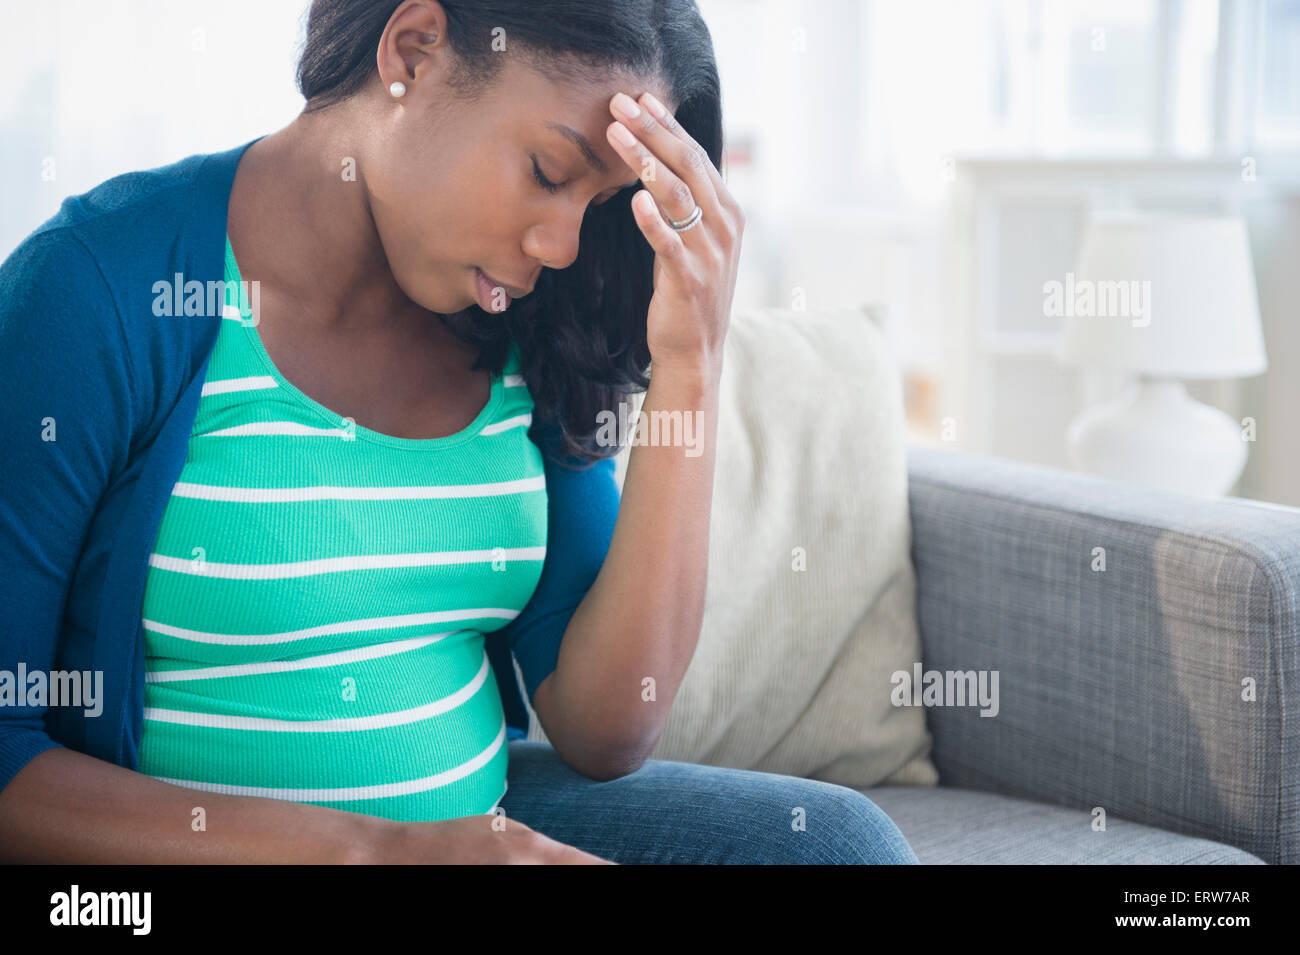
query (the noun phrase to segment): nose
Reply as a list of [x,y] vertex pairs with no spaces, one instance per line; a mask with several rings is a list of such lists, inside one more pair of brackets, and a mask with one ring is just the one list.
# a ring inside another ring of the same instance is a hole
[[564,269],[572,265],[578,255],[580,244],[580,231],[586,207],[575,212],[566,208],[558,208],[555,214],[529,228],[523,247],[524,252],[548,269]]
[[564,269],[573,264],[577,257],[579,249],[579,231],[575,228],[563,230],[561,235],[557,229],[540,227],[529,233],[530,239],[523,244],[525,252],[543,266],[552,269]]

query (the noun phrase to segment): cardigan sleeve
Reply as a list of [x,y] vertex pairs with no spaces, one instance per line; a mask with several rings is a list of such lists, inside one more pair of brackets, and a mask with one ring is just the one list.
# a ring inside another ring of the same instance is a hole
[[135,394],[126,339],[112,293],[93,256],[70,228],[61,227],[31,234],[0,266],[0,443],[6,463],[0,468],[0,704],[0,791],[36,754],[63,745],[50,737],[45,728],[46,700],[31,700],[19,676],[56,667],[65,604],[82,549],[104,491],[125,466],[133,432]]
[[[553,452],[559,430],[548,423],[540,426],[548,499],[548,527],[547,550],[539,582],[529,603],[503,630],[504,637],[519,666],[530,704],[540,683],[556,668],[561,641],[567,625],[601,569],[611,542],[620,500],[614,458],[609,457],[584,468],[565,467]],[[577,458],[565,458],[568,465],[577,465]]]

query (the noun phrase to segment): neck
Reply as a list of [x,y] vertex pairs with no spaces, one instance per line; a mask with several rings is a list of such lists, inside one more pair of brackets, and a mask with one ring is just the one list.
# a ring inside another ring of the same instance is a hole
[[261,274],[252,276],[272,283],[316,323],[333,326],[390,322],[397,311],[412,305],[393,277],[376,230],[365,187],[363,163],[346,130],[362,128],[348,123],[347,102],[330,110],[298,116],[292,123],[249,147],[239,165],[231,205],[231,220],[240,223],[239,236],[232,225],[232,244],[256,264]]

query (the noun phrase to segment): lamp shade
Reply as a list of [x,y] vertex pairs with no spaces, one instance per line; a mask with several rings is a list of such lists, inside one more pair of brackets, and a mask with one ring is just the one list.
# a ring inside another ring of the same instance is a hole
[[1108,366],[1157,377],[1184,378],[1223,378],[1252,376],[1266,370],[1267,365],[1251,257],[1245,225],[1239,218],[1125,213],[1094,216],[1088,224],[1074,273],[1044,287],[1046,313],[1063,316],[1064,324],[1059,357],[1067,362]]

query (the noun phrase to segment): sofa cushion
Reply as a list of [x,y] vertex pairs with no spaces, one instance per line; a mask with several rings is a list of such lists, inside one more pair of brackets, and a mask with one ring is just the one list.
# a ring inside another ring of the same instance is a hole
[[1205,839],[1183,835],[1109,816],[1104,831],[1093,831],[1090,812],[979,791],[945,787],[879,786],[861,790],[893,820],[912,846],[922,864],[1265,864],[1261,859],[1241,849]]
[[[751,308],[735,311],[724,351],[706,599],[701,638],[652,758],[774,772],[859,787],[885,782],[930,786],[937,782],[923,708],[891,705],[891,674],[921,660],[912,562],[901,380],[883,334],[859,311],[817,312]],[[621,450],[618,471],[620,488],[632,447]],[[534,715],[528,739],[546,739]],[[637,395],[631,420],[645,398]]]
[[1272,863],[1300,864],[1300,510],[1231,498],[1212,499],[1163,492],[1036,464],[943,448],[909,448],[909,485],[926,668],[1000,671],[999,716],[987,720],[965,708],[933,707],[926,712],[936,744],[932,756],[947,786],[1012,793],[1059,804],[1103,805],[1111,815],[1238,845]]

